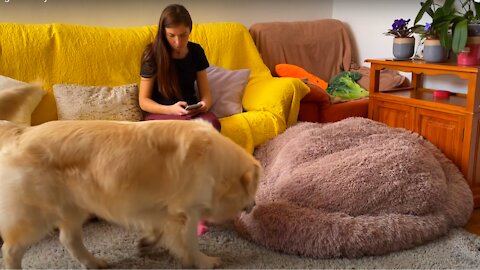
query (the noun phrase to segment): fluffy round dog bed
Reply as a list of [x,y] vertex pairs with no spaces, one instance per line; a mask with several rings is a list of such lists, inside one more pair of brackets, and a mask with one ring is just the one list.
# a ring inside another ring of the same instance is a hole
[[235,228],[240,235],[273,250],[317,258],[356,257],[381,254],[414,247],[443,235],[452,227],[465,225],[474,207],[472,194],[463,176],[455,165],[434,146],[417,134],[403,129],[390,128],[383,124],[362,118],[350,118],[339,122],[326,124],[310,123],[299,123],[257,149],[254,155],[262,162],[264,173],[257,195],[255,208],[248,214],[242,214],[235,222]]

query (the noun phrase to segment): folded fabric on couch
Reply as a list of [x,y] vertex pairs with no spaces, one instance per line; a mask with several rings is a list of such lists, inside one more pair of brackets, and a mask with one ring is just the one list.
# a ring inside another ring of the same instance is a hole
[[37,107],[46,93],[39,84],[31,84],[19,81],[0,75],[0,120],[7,120],[21,125],[30,126],[31,124],[31,116],[33,112]]

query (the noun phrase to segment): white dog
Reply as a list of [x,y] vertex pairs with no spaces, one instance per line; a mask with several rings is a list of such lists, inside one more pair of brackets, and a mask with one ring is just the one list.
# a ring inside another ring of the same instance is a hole
[[54,121],[32,127],[22,127],[7,121],[0,121],[0,234],[4,241],[2,249],[5,268],[21,268],[21,260],[27,248],[41,239],[55,227],[60,230],[60,240],[73,257],[88,268],[105,268],[107,264],[87,251],[82,241],[82,224],[89,215],[93,214],[111,222],[140,230],[145,234],[140,244],[141,248],[162,246],[166,248],[186,267],[211,268],[220,266],[220,259],[207,256],[200,251],[196,234],[196,225],[200,218],[209,222],[220,222],[233,217],[242,210],[253,205],[261,168],[259,163],[243,149],[216,131],[210,124],[196,121],[155,121],[133,122],[97,121]]

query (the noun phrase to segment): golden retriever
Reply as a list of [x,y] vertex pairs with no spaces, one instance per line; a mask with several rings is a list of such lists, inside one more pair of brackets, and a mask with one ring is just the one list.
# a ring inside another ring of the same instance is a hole
[[31,127],[23,127],[7,121],[0,121],[0,234],[4,241],[2,249],[4,266],[8,268],[21,268],[21,260],[27,248],[41,239],[54,228],[58,228],[60,241],[74,258],[88,268],[106,268],[106,262],[93,256],[84,246],[82,238],[82,224],[89,215],[93,214],[108,221],[141,231],[144,236],[140,242],[140,248],[166,247],[185,267],[211,268],[220,266],[220,258],[207,256],[199,250],[196,228],[199,218],[208,222],[221,222],[234,217],[242,210],[253,205],[261,168],[259,162],[238,145],[222,135],[206,122],[165,120],[161,121],[129,122],[105,121],[54,121]]

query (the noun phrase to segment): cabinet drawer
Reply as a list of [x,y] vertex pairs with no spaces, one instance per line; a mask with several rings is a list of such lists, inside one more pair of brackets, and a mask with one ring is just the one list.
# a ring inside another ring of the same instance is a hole
[[411,106],[390,102],[377,100],[373,100],[372,104],[373,108],[373,112],[372,119],[384,123],[392,127],[399,127],[411,130],[413,130],[414,112],[414,108]]
[[465,124],[465,117],[461,115],[452,114],[418,108],[416,115],[417,119],[416,123],[417,123],[416,131],[435,145],[451,160],[460,167],[461,165],[462,156],[463,136]]

